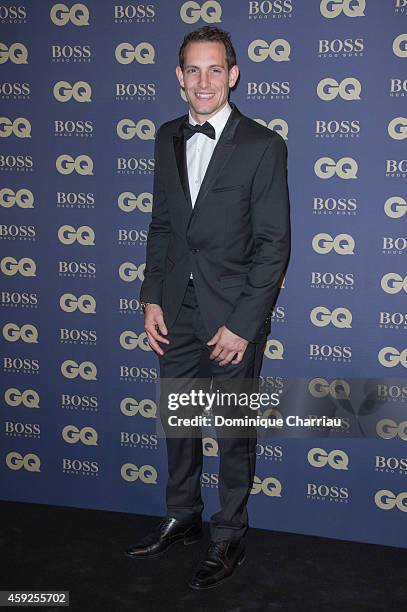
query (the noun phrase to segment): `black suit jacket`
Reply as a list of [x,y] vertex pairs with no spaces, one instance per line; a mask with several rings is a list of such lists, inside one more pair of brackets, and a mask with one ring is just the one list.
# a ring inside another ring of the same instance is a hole
[[177,316],[192,271],[200,311],[209,333],[213,335],[221,325],[226,325],[230,330],[249,341],[255,342],[265,333],[270,332],[270,313],[278,292],[280,279],[288,260],[290,243],[289,195],[287,181],[287,148],[284,140],[278,133],[263,126],[241,113],[231,101],[232,111],[215,147],[194,206],[192,207],[187,176],[186,145],[181,126],[187,118],[187,114],[162,124],[156,135],[152,218],[149,227],[145,276],[140,293],[140,300],[161,305],[166,325],[170,328]]

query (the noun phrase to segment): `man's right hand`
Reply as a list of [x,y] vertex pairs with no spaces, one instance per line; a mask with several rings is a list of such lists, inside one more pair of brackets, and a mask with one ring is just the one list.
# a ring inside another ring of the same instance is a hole
[[164,353],[163,349],[159,346],[158,341],[169,344],[169,340],[160,334],[167,334],[168,331],[165,325],[162,308],[157,304],[150,303],[145,307],[144,322],[144,328],[147,334],[149,344],[154,351],[159,355],[163,355]]

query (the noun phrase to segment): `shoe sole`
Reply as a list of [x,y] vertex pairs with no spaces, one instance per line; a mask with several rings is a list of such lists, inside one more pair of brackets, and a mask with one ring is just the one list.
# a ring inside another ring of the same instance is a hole
[[[200,586],[194,585],[190,582],[188,586],[193,589],[198,591],[207,589],[214,588],[225,581],[232,577],[234,572],[231,573],[220,580],[213,584],[205,586]],[[244,553],[243,555],[238,561],[236,565],[241,566],[244,562],[246,559],[246,557]]]
[[182,539],[177,540],[169,544],[166,549],[160,552],[155,554],[145,555],[131,555],[126,552],[124,553],[127,558],[134,559],[139,559],[141,560],[154,558],[162,556],[172,547],[176,544],[179,544],[183,542],[185,546],[193,545],[193,544],[197,543],[202,540],[203,534],[199,536],[193,536],[185,537],[182,541]]

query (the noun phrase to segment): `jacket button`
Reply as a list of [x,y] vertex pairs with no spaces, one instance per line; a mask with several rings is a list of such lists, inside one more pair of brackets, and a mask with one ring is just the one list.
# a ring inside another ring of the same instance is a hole
[[199,249],[195,248],[193,248],[192,247],[191,252],[195,254],[199,252]]

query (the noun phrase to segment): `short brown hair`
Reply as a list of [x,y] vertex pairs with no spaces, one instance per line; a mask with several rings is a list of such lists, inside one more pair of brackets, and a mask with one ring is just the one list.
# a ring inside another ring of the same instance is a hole
[[229,33],[215,26],[204,26],[200,28],[188,33],[184,38],[179,51],[179,64],[182,70],[184,69],[185,53],[185,49],[188,43],[193,42],[211,41],[222,42],[225,48],[228,71],[236,64],[236,53],[232,43]]

